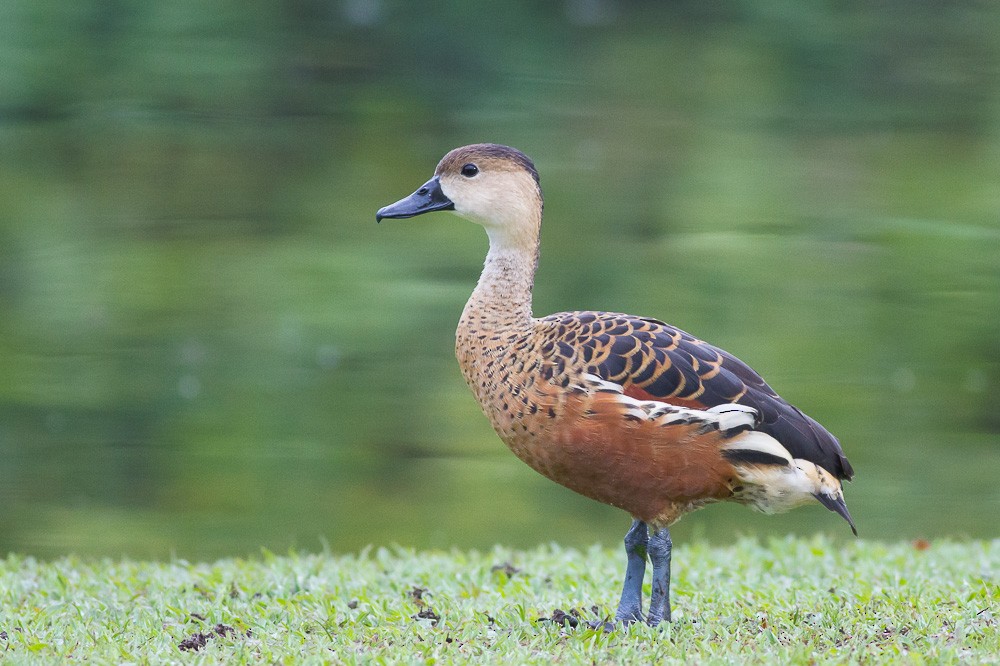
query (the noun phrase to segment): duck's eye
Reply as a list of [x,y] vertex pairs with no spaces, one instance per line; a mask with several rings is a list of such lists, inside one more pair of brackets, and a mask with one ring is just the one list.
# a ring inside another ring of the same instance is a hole
[[479,173],[478,167],[474,164],[469,163],[464,165],[461,170],[461,173],[464,177],[471,178]]

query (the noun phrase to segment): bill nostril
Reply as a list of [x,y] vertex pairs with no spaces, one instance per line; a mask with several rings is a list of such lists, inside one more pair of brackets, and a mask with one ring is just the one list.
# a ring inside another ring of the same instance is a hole
[[428,192],[428,188],[426,187],[421,187],[417,192],[418,195],[426,195]]

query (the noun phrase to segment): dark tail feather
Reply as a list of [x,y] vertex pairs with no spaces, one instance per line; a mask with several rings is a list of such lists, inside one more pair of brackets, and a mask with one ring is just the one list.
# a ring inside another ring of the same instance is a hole
[[859,536],[853,520],[849,512],[843,497],[836,497],[819,493],[814,493],[814,497],[828,509],[837,513],[848,522],[854,535]]

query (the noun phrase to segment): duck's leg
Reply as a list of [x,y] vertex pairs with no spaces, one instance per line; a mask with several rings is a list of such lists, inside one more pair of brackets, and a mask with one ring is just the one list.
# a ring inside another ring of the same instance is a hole
[[627,568],[620,602],[615,617],[616,621],[626,623],[642,620],[642,587],[645,570],[647,554],[647,544],[649,540],[647,525],[639,520],[635,520],[624,538],[625,549],[627,556]]
[[672,544],[668,528],[663,528],[656,531],[649,537],[648,548],[649,557],[653,567],[651,602],[647,622],[654,627],[662,620],[670,621],[670,568]]

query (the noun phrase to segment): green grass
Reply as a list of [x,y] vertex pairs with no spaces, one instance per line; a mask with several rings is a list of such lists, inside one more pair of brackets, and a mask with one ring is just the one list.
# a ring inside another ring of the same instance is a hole
[[[852,542],[845,545],[818,537],[811,539],[741,540],[725,548],[701,543],[677,545],[674,555],[674,622],[653,630],[643,624],[610,633],[545,621],[557,609],[587,618],[612,614],[624,563],[623,553],[597,548],[581,552],[552,545],[524,552],[498,548],[490,552],[415,552],[404,549],[373,549],[358,555],[296,554],[202,563],[60,559],[50,563],[13,555],[0,562],[0,648],[6,661],[297,663],[302,661],[446,663],[456,661],[527,663],[602,663],[631,661],[693,663],[787,663],[901,660],[910,663],[1000,663],[1000,541],[942,542],[931,544]],[[185,641],[205,644],[197,650],[181,650]]]

